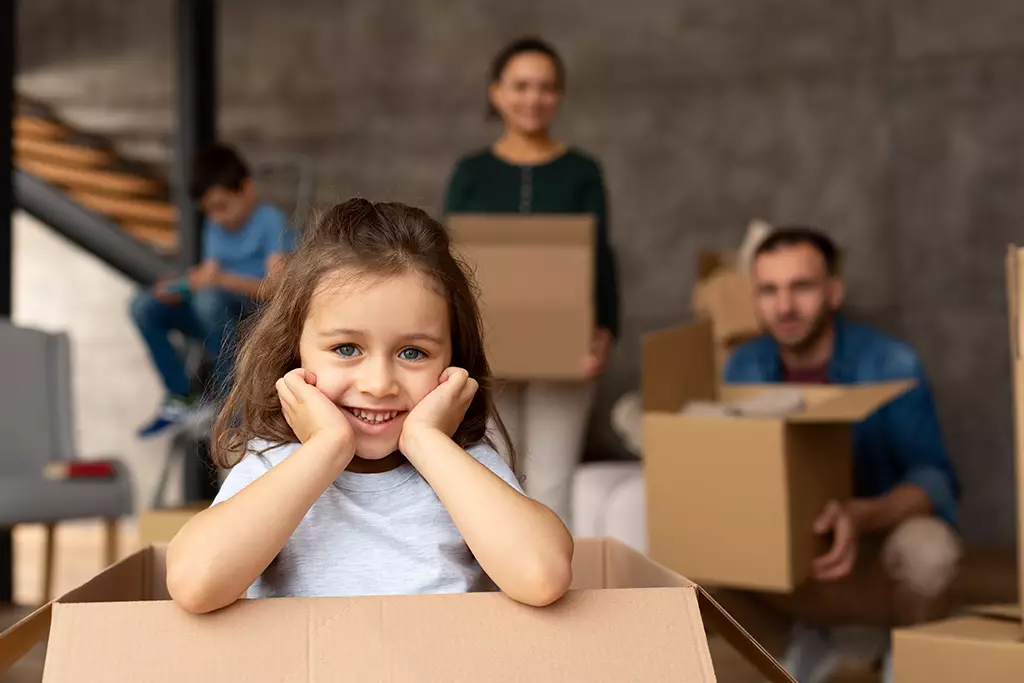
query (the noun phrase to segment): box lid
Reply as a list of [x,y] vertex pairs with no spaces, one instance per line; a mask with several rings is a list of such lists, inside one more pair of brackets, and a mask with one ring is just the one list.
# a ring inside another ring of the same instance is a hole
[[151,682],[273,680],[304,681],[333,680],[342,671],[348,679],[362,681],[588,681],[715,681],[701,615],[773,682],[792,680],[702,589],[617,542],[592,540],[579,542],[577,585],[592,587],[572,591],[555,605],[541,609],[522,606],[497,593],[344,598],[243,600],[212,615],[189,615],[171,602],[158,599],[166,592],[151,580],[162,568],[163,549],[148,549],[115,566],[53,604],[44,683],[67,680],[88,682],[147,681]]
[[447,226],[454,242],[458,244],[515,245],[525,244],[590,246],[594,238],[595,217],[587,214],[453,214],[446,218]]
[[[917,383],[912,380],[899,380],[858,385],[829,386],[824,388],[821,395],[815,399],[809,400],[806,408],[803,412],[786,418],[789,423],[811,423],[858,422],[866,418],[883,406],[913,388]],[[809,388],[808,392],[815,391]]]

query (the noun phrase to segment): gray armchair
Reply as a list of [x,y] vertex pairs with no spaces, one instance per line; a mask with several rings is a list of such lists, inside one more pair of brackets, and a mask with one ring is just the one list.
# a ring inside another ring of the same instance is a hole
[[55,525],[62,520],[100,518],[106,521],[105,561],[108,565],[116,559],[117,537],[117,519],[132,512],[131,483],[126,469],[117,463],[113,478],[55,480],[44,477],[44,470],[49,463],[76,460],[73,438],[70,350],[68,336],[17,327],[7,321],[0,321],[0,486],[0,527],[10,528],[18,524],[42,524],[46,526],[46,556],[44,564],[44,586],[46,601],[52,599]]

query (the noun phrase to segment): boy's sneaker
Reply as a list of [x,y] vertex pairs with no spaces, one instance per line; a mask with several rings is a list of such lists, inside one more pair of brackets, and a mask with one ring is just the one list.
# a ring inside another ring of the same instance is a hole
[[137,433],[139,438],[150,438],[158,435],[168,428],[173,427],[183,422],[192,411],[195,403],[195,398],[175,395],[169,395],[164,401],[151,421],[139,429]]
[[799,621],[793,628],[792,638],[784,658],[781,663],[788,673],[799,683],[826,683],[837,669],[841,661],[840,654],[827,631],[814,628]]

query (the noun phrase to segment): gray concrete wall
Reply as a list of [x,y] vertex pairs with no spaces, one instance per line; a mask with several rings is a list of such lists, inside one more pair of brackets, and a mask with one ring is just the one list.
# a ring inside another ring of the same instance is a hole
[[[613,235],[621,270],[624,328],[611,371],[603,383],[592,440],[595,451],[618,449],[604,424],[608,402],[637,383],[639,338],[643,332],[686,318],[697,251],[735,246],[750,218],[814,223],[831,232],[847,252],[852,311],[905,337],[919,349],[934,382],[950,446],[964,482],[963,527],[973,544],[1010,543],[1013,537],[1012,434],[1002,254],[1007,241],[1021,240],[1017,222],[1024,212],[1024,94],[1024,4],[1013,0],[901,0],[643,0],[625,5],[608,0],[407,2],[256,1],[222,0],[222,134],[258,160],[298,151],[316,155],[326,201],[355,194],[406,201],[438,210],[449,166],[461,152],[487,144],[499,131],[481,118],[487,60],[504,41],[523,33],[540,33],[561,48],[569,70],[569,97],[557,133],[602,159],[611,198]],[[167,1],[125,4],[111,0],[38,0],[21,4],[25,90],[60,101],[70,116],[120,134],[127,148],[158,160],[166,153],[171,91],[171,4]]]

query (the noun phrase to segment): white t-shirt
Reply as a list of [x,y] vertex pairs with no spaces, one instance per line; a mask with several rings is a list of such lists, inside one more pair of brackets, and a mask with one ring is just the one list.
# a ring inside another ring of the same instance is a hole
[[[375,474],[342,473],[313,505],[275,559],[248,590],[248,598],[456,593],[494,589],[435,493],[411,463],[406,463],[391,472]],[[261,455],[254,452],[267,445],[254,442],[246,456],[232,469],[214,501],[215,505],[231,497],[299,449],[298,442],[279,445]],[[511,469],[493,449],[483,444],[469,448],[468,453],[518,491],[522,491]]]

